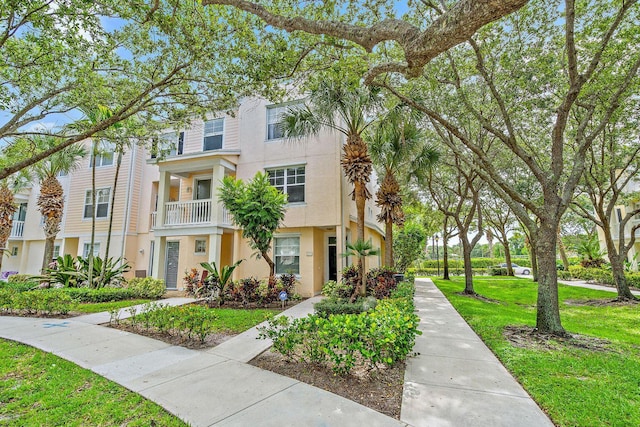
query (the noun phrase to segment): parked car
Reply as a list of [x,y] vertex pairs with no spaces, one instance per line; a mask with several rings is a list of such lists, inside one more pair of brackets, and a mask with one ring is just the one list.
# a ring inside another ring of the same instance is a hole
[[[530,268],[526,267],[522,267],[514,263],[511,263],[514,274],[521,275],[529,275],[530,273]],[[507,268],[507,263],[504,263],[500,264],[501,269],[502,268]]]

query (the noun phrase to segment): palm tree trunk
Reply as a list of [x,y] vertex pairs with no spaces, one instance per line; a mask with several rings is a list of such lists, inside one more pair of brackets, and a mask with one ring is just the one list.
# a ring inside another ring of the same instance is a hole
[[385,254],[385,264],[387,267],[394,268],[393,249],[393,223],[391,218],[387,218],[385,222],[385,245],[386,249]]
[[97,156],[97,144],[95,140],[93,141],[92,166],[92,195],[91,199],[92,205],[92,218],[91,235],[89,252],[88,257],[88,270],[87,274],[88,280],[88,286],[93,288],[93,250],[95,243],[95,233],[96,211],[96,168],[97,164],[96,160]]
[[118,179],[123,157],[123,151],[121,148],[118,152],[118,156],[117,160],[114,180],[111,197],[111,202],[110,209],[108,230],[106,243],[105,247],[105,251],[103,267],[99,281],[101,284],[104,280],[105,271],[109,254],[112,231],[115,201],[116,192]]
[[55,243],[55,236],[47,236],[45,240],[44,256],[43,258],[42,271],[43,275],[47,268],[49,268],[49,264],[53,261],[53,251]]

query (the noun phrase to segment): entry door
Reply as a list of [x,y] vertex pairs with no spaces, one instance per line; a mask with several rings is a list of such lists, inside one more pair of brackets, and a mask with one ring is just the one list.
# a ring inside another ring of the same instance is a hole
[[167,242],[166,249],[166,259],[165,280],[167,289],[177,289],[178,268],[179,254],[179,242]]
[[337,244],[335,235],[328,237],[328,280],[332,280],[337,281]]

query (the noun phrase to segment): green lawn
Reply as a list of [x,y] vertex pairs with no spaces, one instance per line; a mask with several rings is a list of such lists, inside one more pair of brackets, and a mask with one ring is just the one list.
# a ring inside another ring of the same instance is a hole
[[610,340],[607,351],[592,351],[562,345],[556,350],[516,348],[503,337],[503,328],[508,325],[535,325],[536,286],[530,279],[474,277],[474,287],[480,295],[500,301],[496,303],[486,302],[456,294],[465,288],[462,276],[451,281],[433,280],[454,306],[544,410],[549,414],[557,426],[640,426],[640,306],[602,307],[566,305],[564,300],[613,299],[614,293],[560,285],[559,292],[562,322],[568,332]]
[[227,308],[214,308],[212,309],[218,317],[213,323],[217,331],[227,331],[236,333],[240,333],[255,326],[280,312],[279,310],[269,309],[248,309],[250,310]]
[[124,308],[141,304],[147,303],[153,300],[148,299],[136,299],[134,300],[125,300],[109,302],[99,303],[85,303],[79,304],[74,308],[73,312],[86,313],[92,313],[105,312],[109,311],[113,309],[117,309]]
[[164,426],[186,426],[183,422],[167,412],[163,408],[120,386],[76,365],[51,354],[15,342],[0,340],[0,411],[0,426],[52,426],[56,425],[73,426],[147,426],[151,425]]

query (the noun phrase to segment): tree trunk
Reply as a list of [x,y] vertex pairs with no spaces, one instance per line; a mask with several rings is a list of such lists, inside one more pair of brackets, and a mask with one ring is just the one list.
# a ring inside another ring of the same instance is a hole
[[618,253],[610,233],[605,232],[605,239],[613,276],[617,291],[617,300],[624,301],[635,300],[636,298],[631,292],[626,280],[624,272],[624,261],[623,263],[624,256]]
[[43,275],[49,267],[49,265],[53,260],[53,251],[55,243],[55,236],[47,236],[45,240],[44,254],[43,258],[43,262],[41,272]]
[[[364,242],[365,231],[365,218],[366,196],[366,190],[365,183],[358,181],[354,182],[354,193],[357,212],[357,241]],[[364,260],[362,255],[358,255],[358,266],[360,277],[360,289],[359,294],[362,296],[366,296],[366,279],[364,273]]]
[[[534,246],[532,244],[530,251],[530,258],[532,275],[532,279],[534,282],[538,282],[538,275],[539,277],[538,268],[538,261],[537,252]],[[553,256],[554,261],[553,265],[555,270],[555,264],[555,250]],[[557,269],[556,271],[556,277],[557,275]]]
[[465,275],[465,285],[464,294],[472,295],[476,295],[473,284],[473,275],[471,257],[472,247],[467,238],[460,236],[460,241],[462,242],[463,252],[464,269]]
[[2,264],[4,256],[5,249],[4,248],[5,245],[4,244],[1,248],[0,246],[0,271],[1,273]]
[[557,228],[558,224],[551,220],[542,219],[539,230],[531,243],[532,248],[531,255],[535,254],[535,258],[537,262],[538,286],[538,294],[536,327],[538,332],[564,336],[568,335],[561,324],[558,302],[558,292],[556,262],[556,250]]
[[107,237],[105,248],[105,251],[103,267],[101,273],[99,282],[103,283],[106,272],[105,271],[109,257],[110,244],[111,240],[112,230],[114,211],[116,191],[120,169],[122,163],[123,151],[119,149],[118,155],[113,186],[111,196],[111,207],[109,217],[109,221]]
[[385,256],[385,265],[390,268],[394,268],[393,251],[393,223],[391,218],[387,218],[385,221],[385,249],[386,247]]
[[569,263],[568,258],[566,252],[565,246],[562,240],[560,232],[560,228],[558,228],[558,232],[557,236],[558,240],[558,248],[559,252],[563,265],[565,271],[569,271]]
[[95,241],[95,233],[96,211],[96,173],[97,143],[94,139],[93,143],[92,166],[92,195],[91,199],[92,205],[92,212],[91,235],[89,252],[88,257],[88,270],[87,274],[89,287],[93,289],[93,256]]
[[269,256],[267,252],[261,252],[261,254],[264,259],[267,263],[268,264],[270,273],[269,274],[269,281],[271,282],[275,277],[275,264]]
[[512,264],[511,256],[508,239],[508,238],[505,232],[502,236],[503,240],[503,246],[505,254],[505,261],[507,265],[507,272],[508,276],[514,276],[514,274]]
[[488,253],[488,258],[493,258],[494,254],[493,233],[490,228],[487,228],[486,236],[488,244],[488,249],[489,255]]
[[449,236],[444,233],[443,234],[443,280],[450,280],[449,266],[448,247],[448,237]]

